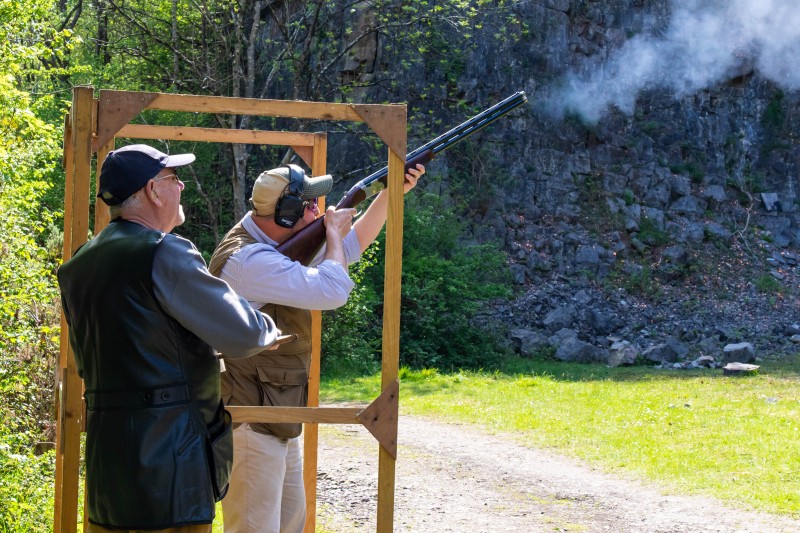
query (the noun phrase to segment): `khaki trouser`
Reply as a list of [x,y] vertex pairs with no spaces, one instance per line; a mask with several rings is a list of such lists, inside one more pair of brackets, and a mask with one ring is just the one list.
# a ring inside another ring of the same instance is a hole
[[85,533],[212,533],[212,524],[207,524],[187,526],[155,530],[130,530],[108,529],[101,526],[89,523]]
[[301,533],[304,528],[306,512],[302,462],[302,451],[299,437],[286,439],[255,432],[245,423],[234,430],[234,463],[228,491],[222,502],[225,533]]

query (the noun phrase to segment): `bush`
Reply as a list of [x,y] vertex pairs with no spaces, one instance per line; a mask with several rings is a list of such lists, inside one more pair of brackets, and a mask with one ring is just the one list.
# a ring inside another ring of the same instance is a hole
[[[401,303],[400,364],[415,368],[435,367],[440,369],[485,367],[496,365],[501,351],[495,334],[482,327],[477,317],[485,301],[510,296],[510,277],[503,253],[498,246],[490,244],[467,244],[463,243],[465,228],[462,219],[451,208],[445,207],[438,196],[420,193],[409,195],[406,199]],[[384,254],[378,254],[376,266],[368,271],[366,281],[372,288],[373,294],[383,294]],[[379,246],[384,246],[384,236],[380,236]]]
[[[498,347],[497,334],[483,328],[476,317],[486,300],[510,296],[510,282],[504,254],[498,247],[491,245],[466,245],[462,243],[464,227],[460,219],[434,195],[412,194],[406,198],[401,305],[400,364],[415,368],[482,368],[496,365],[503,350]],[[351,267],[351,275],[357,284],[346,306],[324,314],[322,367],[327,376],[353,375],[377,371],[380,365],[383,301],[385,233],[382,233],[358,264]]]
[[29,433],[11,433],[5,428],[0,431],[0,533],[23,532],[27,533],[52,531],[53,488],[53,475],[55,464],[55,457],[52,451],[40,455],[30,454],[30,443],[36,436]]
[[321,363],[323,372],[329,377],[335,377],[367,374],[376,372],[380,368],[379,355],[381,348],[381,326],[380,317],[375,315],[374,309],[379,301],[372,286],[364,282],[365,271],[376,264],[377,247],[373,245],[366,250],[358,263],[350,267],[350,276],[357,284],[351,293],[346,306],[323,313],[322,344],[323,357]]

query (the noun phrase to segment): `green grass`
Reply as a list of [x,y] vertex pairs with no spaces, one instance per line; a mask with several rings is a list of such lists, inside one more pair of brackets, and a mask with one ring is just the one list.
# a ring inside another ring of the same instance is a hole
[[[689,494],[706,494],[764,511],[800,516],[800,377],[794,364],[764,363],[758,376],[724,377],[721,370],[669,371],[642,367],[622,368],[547,362],[520,361],[516,369],[505,373],[459,372],[444,375],[434,370],[412,371],[401,369],[400,412],[474,424],[493,432],[504,432],[515,436],[522,445],[544,448],[583,459],[610,472],[656,481],[672,491]],[[370,401],[379,391],[379,376],[323,382],[323,401]]]

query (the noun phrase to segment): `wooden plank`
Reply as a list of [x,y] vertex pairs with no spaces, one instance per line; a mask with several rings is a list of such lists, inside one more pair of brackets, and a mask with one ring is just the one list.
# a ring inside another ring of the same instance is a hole
[[377,521],[376,531],[379,533],[391,533],[393,530],[393,521],[395,494],[396,459],[390,455],[388,451],[383,447],[379,445],[378,487],[378,498]]
[[120,138],[143,139],[155,139],[246,144],[264,144],[294,146],[313,146],[315,133],[246,130],[181,126],[168,126],[129,124],[120,129],[116,136]]
[[[65,240],[66,251],[64,260],[72,256],[75,250],[87,240],[88,232],[90,176],[91,169],[93,114],[94,109],[93,90],[89,87],[76,87],[73,94],[72,121],[72,195],[64,200],[72,205],[69,223],[65,220],[65,232],[70,234]],[[64,453],[61,484],[61,503],[56,507],[61,515],[53,522],[58,524],[60,532],[75,532],[77,528],[79,470],[80,466],[80,436],[83,408],[83,385],[77,371],[71,348],[67,342],[66,351],[66,370],[62,386],[65,394],[63,411],[63,445]]]
[[[397,380],[399,371],[400,298],[402,262],[403,216],[403,185],[404,177],[405,147],[400,154],[390,148],[387,179],[388,187],[388,212],[386,232],[383,333],[382,341],[383,345],[381,387],[383,392]],[[381,445],[379,451],[377,532],[390,532],[393,528],[395,477],[395,469],[396,459]]]
[[389,150],[388,181],[388,210],[386,232],[383,332],[383,349],[381,386],[382,392],[397,379],[399,370],[400,305],[401,293],[403,222],[403,190],[405,155]]
[[94,223],[94,235],[96,235],[106,227],[110,221],[110,213],[108,205],[95,195],[99,190],[99,177],[102,164],[109,152],[113,150],[115,146],[114,137],[110,141],[100,147],[97,152],[96,159],[97,163],[96,168],[96,187],[94,201],[95,210]]
[[[316,529],[316,510],[319,428],[318,424],[306,424],[304,428],[304,448],[303,471],[304,487],[307,511],[304,532],[313,533]],[[309,374],[308,397],[308,406],[313,407],[319,406],[321,359],[321,343],[322,315],[321,311],[312,311],[312,360]],[[314,143],[309,164],[313,175],[322,175],[326,173],[327,165],[327,134],[323,133],[313,133]],[[320,197],[318,205],[321,214],[325,212],[325,197]]]
[[298,118],[330,120],[340,120],[361,122],[362,118],[353,108],[352,104],[317,102],[237,98],[213,96],[179,95],[159,93],[157,97],[148,105],[149,109],[210,113],[217,113]]
[[318,423],[341,424],[360,424],[357,415],[363,408],[325,407],[286,407],[264,406],[229,406],[225,408],[232,414],[234,422],[281,423]]
[[[56,412],[58,416],[58,422],[56,426],[56,453],[55,476],[54,509],[54,531],[61,531],[63,484],[64,436],[64,429],[65,417],[61,414],[66,405],[63,390],[66,378],[66,371],[68,356],[68,332],[63,310],[60,319],[60,347],[56,387]],[[67,231],[72,221],[73,170],[72,165],[73,158],[71,114],[66,114],[64,121],[63,165],[65,172],[64,229],[62,258],[66,259],[71,256],[71,231]]]

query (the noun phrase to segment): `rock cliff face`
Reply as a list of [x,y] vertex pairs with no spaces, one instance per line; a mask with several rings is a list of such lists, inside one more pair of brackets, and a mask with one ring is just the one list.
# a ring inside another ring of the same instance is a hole
[[[800,54],[800,23],[790,0],[703,2],[684,0],[527,0],[502,9],[497,5],[475,31],[478,44],[466,51],[464,64],[450,88],[482,108],[517,90],[526,90],[531,105],[482,134],[483,175],[472,175],[481,200],[474,203],[472,232],[475,240],[499,239],[504,243],[520,297],[487,315],[509,319],[517,346],[565,344],[550,339],[558,331],[544,319],[565,305],[575,307],[558,324],[601,351],[582,350],[582,359],[603,360],[614,340],[627,340],[643,352],[670,339],[689,344],[688,355],[721,353],[723,343],[751,339],[763,350],[791,351],[788,341],[796,328],[797,248],[800,244],[798,196],[800,153],[800,75],[794,65]],[[463,163],[445,154],[434,169],[447,173]]]

